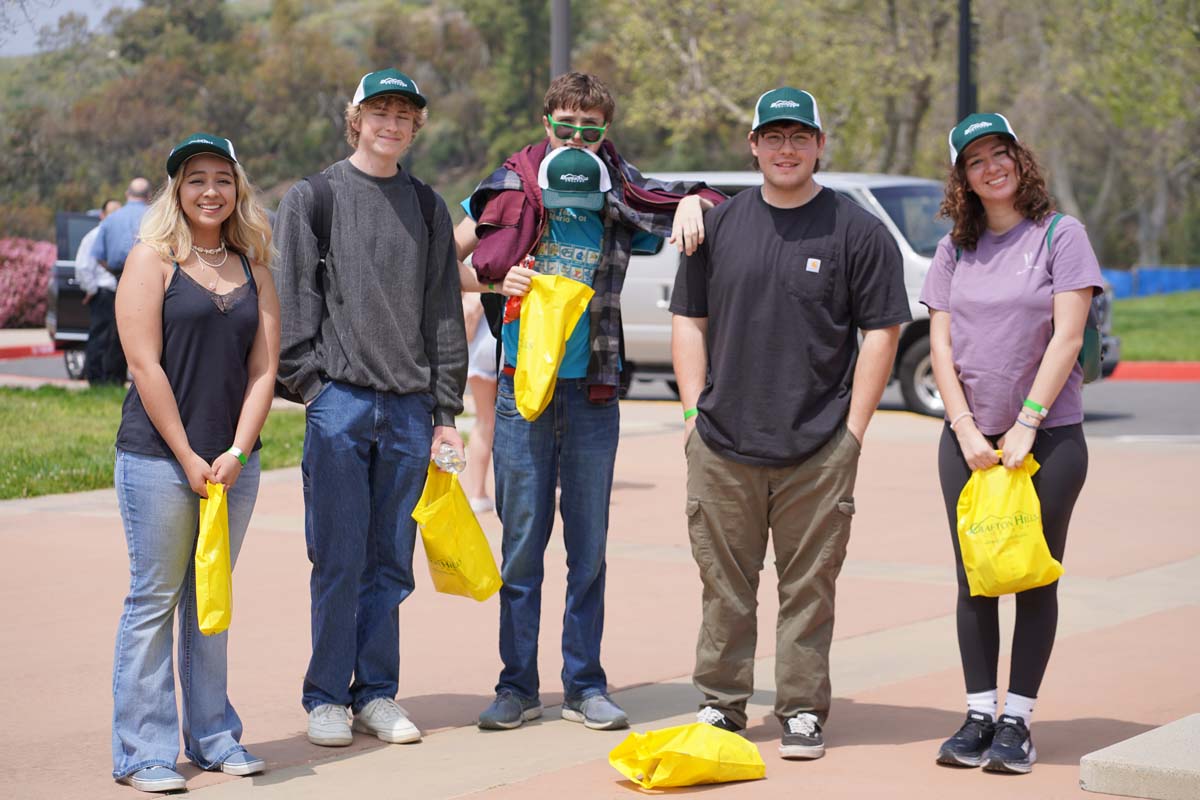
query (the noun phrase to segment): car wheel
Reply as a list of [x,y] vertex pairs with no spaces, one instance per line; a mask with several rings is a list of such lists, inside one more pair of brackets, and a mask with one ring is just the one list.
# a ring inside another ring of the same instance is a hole
[[902,394],[909,410],[921,414],[938,417],[944,416],[944,404],[937,388],[933,373],[929,338],[924,337],[911,345],[905,352],[901,360],[898,371]]
[[65,351],[63,355],[65,368],[69,378],[76,380],[82,379],[84,375],[85,350],[81,349],[70,349]]

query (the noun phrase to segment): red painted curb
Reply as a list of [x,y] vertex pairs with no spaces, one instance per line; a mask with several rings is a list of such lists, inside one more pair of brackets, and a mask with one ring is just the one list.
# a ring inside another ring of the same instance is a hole
[[10,360],[37,357],[57,356],[60,352],[52,342],[43,344],[5,347],[0,347],[0,360]]
[[1200,381],[1200,362],[1121,362],[1108,380],[1183,382]]

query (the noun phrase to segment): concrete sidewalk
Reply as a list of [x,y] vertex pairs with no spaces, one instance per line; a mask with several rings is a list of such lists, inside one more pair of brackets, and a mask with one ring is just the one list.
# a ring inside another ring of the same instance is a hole
[[[834,708],[827,729],[828,755],[815,763],[783,762],[777,754],[779,727],[772,717],[775,591],[769,563],[760,594],[760,656],[750,735],[767,761],[767,780],[712,789],[725,797],[1096,797],[1078,789],[1080,756],[1199,710],[1200,546],[1194,515],[1200,447],[1092,439],[1090,474],[1074,518],[1061,589],[1059,637],[1032,727],[1041,761],[1030,776],[1001,776],[935,766],[936,745],[959,726],[964,710],[953,615],[955,592],[950,544],[936,478],[937,421],[897,412],[876,415],[860,465],[854,535],[841,581],[833,659]],[[564,553],[557,535],[548,552],[540,661],[546,717],[514,732],[480,733],[472,723],[489,699],[500,666],[496,651],[497,605],[433,593],[420,547],[416,555],[417,592],[401,607],[401,702],[427,735],[419,745],[387,746],[359,734],[350,748],[331,750],[308,745],[298,692],[308,655],[308,597],[299,470],[267,473],[237,572],[230,658],[231,696],[245,723],[244,743],[270,762],[267,774],[243,780],[183,769],[200,797],[302,798],[336,796],[629,798],[640,792],[608,765],[605,756],[627,733],[590,731],[558,718]],[[0,569],[0,601],[8,611],[0,625],[0,685],[8,686],[10,724],[0,729],[0,796],[18,798],[133,798],[134,791],[110,781],[111,647],[128,575],[124,540],[112,490],[0,503],[0,535],[9,552]],[[681,425],[676,403],[625,402],[612,510],[604,655],[610,681],[639,731],[691,720],[698,699],[689,678],[699,619],[700,585],[686,536]],[[1012,602],[1002,602],[1003,641],[1010,640]],[[487,514],[484,525],[498,551],[499,521]]]

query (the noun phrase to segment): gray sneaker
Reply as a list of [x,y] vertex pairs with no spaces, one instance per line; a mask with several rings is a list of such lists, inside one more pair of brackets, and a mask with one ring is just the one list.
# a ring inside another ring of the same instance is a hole
[[127,784],[142,792],[173,792],[186,788],[186,782],[182,775],[169,767],[158,765],[143,768],[119,779],[118,782]]
[[578,700],[565,700],[562,709],[562,718],[570,721],[583,723],[588,728],[600,730],[622,729],[628,727],[628,716],[607,694],[597,694]]
[[353,741],[350,713],[347,707],[333,704],[322,704],[312,709],[308,714],[307,737],[311,743],[321,746],[349,746]]
[[478,727],[482,729],[497,730],[506,730],[519,727],[526,721],[542,717],[543,707],[539,700],[522,698],[509,690],[500,690],[488,708],[481,713],[478,719]]
[[815,714],[805,712],[801,712],[783,722],[783,733],[779,754],[785,759],[815,759],[824,756],[825,749],[821,727]]

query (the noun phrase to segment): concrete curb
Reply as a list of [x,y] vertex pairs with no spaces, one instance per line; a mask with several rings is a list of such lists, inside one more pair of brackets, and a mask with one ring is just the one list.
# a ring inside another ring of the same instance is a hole
[[1083,789],[1094,792],[1159,800],[1192,800],[1200,795],[1200,714],[1195,714],[1086,755],[1080,760],[1080,784]]

